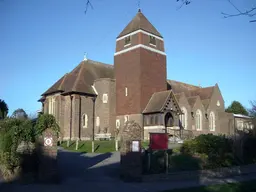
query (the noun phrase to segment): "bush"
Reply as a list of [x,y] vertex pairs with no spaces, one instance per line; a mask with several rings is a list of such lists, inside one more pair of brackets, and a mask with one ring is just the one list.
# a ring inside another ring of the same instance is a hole
[[41,114],[37,120],[35,127],[35,130],[34,131],[36,136],[38,136],[42,134],[44,130],[47,130],[45,129],[50,128],[57,133],[59,133],[59,129],[60,130],[58,125],[53,115],[47,114]]
[[233,154],[232,145],[233,143],[231,139],[229,139],[222,135],[218,136],[212,134],[202,135],[204,134],[197,136],[194,140],[185,141],[181,148],[181,153],[189,155],[198,156],[203,159],[204,164],[203,167],[206,168],[213,168],[231,166],[235,164],[234,156]]
[[255,150],[256,146],[256,136],[253,132],[253,130],[250,131],[246,134],[245,135],[242,139],[243,139],[243,149],[242,147],[243,153],[243,160],[245,164],[256,163],[256,154]]

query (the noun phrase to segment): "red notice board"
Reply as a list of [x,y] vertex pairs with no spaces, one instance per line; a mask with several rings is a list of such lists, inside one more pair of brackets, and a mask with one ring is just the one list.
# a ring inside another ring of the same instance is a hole
[[168,134],[164,133],[150,133],[150,148],[153,150],[167,150],[168,148]]

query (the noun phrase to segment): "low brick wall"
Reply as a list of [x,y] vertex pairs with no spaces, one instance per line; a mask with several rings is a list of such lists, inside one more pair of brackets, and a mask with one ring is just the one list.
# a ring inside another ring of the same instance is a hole
[[145,182],[164,181],[168,181],[168,180],[172,181],[191,180],[195,180],[199,178],[223,178],[235,176],[244,175],[254,173],[256,173],[256,164],[249,164],[251,165],[238,166],[226,168],[221,168],[209,170],[188,171],[177,172],[173,172],[168,174],[160,174],[144,175],[143,177],[143,181]]

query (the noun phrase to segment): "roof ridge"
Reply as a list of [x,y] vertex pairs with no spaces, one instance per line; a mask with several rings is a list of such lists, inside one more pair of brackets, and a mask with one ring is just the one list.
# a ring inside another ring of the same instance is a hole
[[61,83],[58,88],[60,90],[66,78],[69,73],[66,73],[64,76],[64,77]]
[[172,91],[173,90],[168,90],[166,91],[162,91],[164,92],[168,92],[169,91],[169,93],[165,100],[164,104],[162,105],[161,110],[162,111],[170,95]]
[[180,81],[175,80],[167,79],[167,81],[171,81],[183,84],[195,87],[199,88],[203,88],[202,87],[191,84],[182,82]]
[[92,60],[90,59],[86,60],[90,62],[89,63],[97,65],[102,65],[110,67],[114,68],[112,67],[114,67],[113,64],[109,64],[98,61]]
[[199,98],[201,97],[198,95],[194,96],[186,97],[189,99],[200,97]]
[[[72,88],[72,92],[77,85],[79,80],[79,78],[80,76],[84,67],[85,63],[85,60],[84,63],[81,63],[81,66],[75,81],[73,87]],[[80,64],[79,63],[79,65],[80,65]]]

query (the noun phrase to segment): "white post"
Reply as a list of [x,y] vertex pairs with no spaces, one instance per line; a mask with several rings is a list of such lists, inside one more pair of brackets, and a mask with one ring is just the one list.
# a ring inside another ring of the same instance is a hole
[[94,141],[92,141],[92,153],[94,153]]
[[76,150],[78,150],[79,142],[78,138],[76,141]]
[[116,138],[115,143],[115,148],[117,152],[118,150],[118,140]]
[[69,140],[67,140],[67,147],[69,147]]

